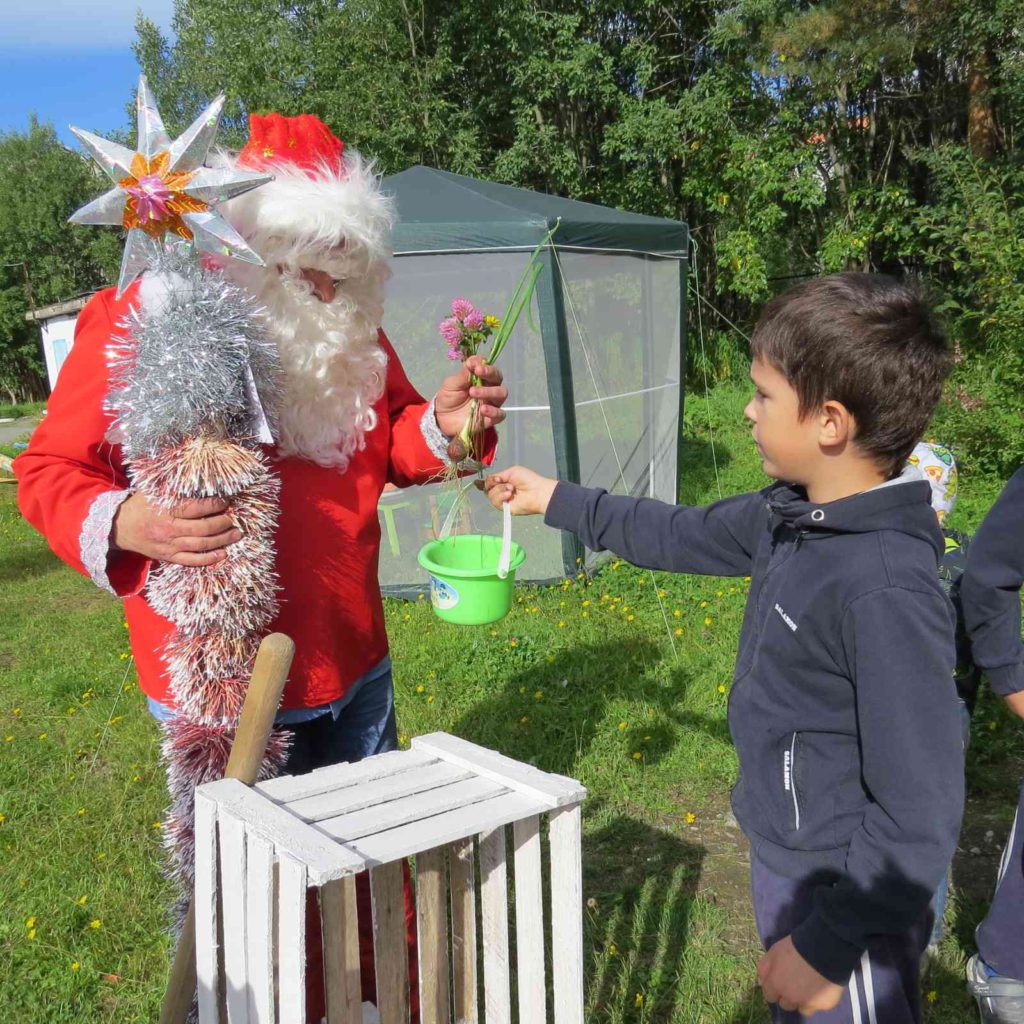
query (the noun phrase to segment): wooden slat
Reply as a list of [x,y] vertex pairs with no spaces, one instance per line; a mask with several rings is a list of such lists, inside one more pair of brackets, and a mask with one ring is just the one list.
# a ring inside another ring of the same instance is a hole
[[245,824],[230,816],[220,815],[218,825],[221,860],[221,885],[225,942],[224,957],[225,989],[228,1024],[248,1024],[249,1011],[248,982],[246,955],[246,859]]
[[575,780],[555,774],[550,774],[480,746],[444,733],[435,733],[412,738],[412,749],[470,769],[476,774],[498,781],[509,788],[542,800],[546,807],[555,807],[580,802],[586,795],[586,789]]
[[453,988],[454,1017],[457,1024],[478,1024],[477,991],[477,947],[476,924],[474,839],[470,837],[453,843],[449,848],[449,864],[451,893]]
[[269,841],[253,832],[246,837],[247,899],[246,931],[247,967],[250,995],[250,1017],[253,1024],[275,1024],[273,939],[274,865],[274,850]]
[[224,779],[204,785],[201,790],[223,808],[224,813],[245,822],[250,830],[270,840],[278,852],[285,851],[307,866],[310,885],[319,886],[332,879],[364,870],[366,864],[348,849],[301,820],[257,791],[233,779]]
[[554,1012],[555,1024],[584,1024],[583,985],[581,815],[579,804],[563,808],[551,814],[549,820],[551,872],[552,942],[559,968],[553,971]]
[[305,865],[285,853],[279,853],[278,935],[279,985],[279,1024],[306,1024],[306,991],[305,984],[306,938],[305,930],[306,912],[307,873]]
[[454,842],[468,835],[509,824],[518,818],[534,815],[544,810],[537,799],[516,793],[505,793],[478,803],[406,825],[379,834],[346,841],[346,845],[357,855],[372,865],[388,862],[399,857],[409,856],[433,847]]
[[403,861],[399,860],[372,869],[370,875],[373,912],[374,950],[376,976],[377,1004],[381,1024],[409,1024],[409,989],[408,956],[404,906]]
[[447,884],[444,848],[439,847],[418,854],[416,862],[416,903],[417,907],[420,1008],[420,1024],[450,1024],[447,894]]
[[358,927],[355,876],[348,876],[327,883],[320,891],[324,947],[324,963],[327,1006],[327,1024],[363,1024],[361,1001],[361,988]]
[[482,834],[480,838],[480,859],[485,1015],[486,1024],[511,1024],[511,1005],[509,967],[509,952],[505,831],[503,827]]
[[432,790],[428,797],[418,793],[316,823],[320,830],[349,844],[352,840],[385,832],[414,822],[423,821],[442,813],[473,805],[508,792],[507,788],[493,781],[472,776],[461,781]]
[[518,1005],[520,1022],[546,1022],[546,999],[542,878],[542,856],[539,817],[516,820],[513,827],[515,878],[515,901]]
[[358,786],[346,786],[345,788],[287,803],[287,810],[308,822],[317,822],[386,803],[409,795],[422,793],[472,777],[471,771],[439,761],[414,771],[404,772]]
[[404,751],[391,751],[364,759],[357,763],[341,763],[321,768],[300,776],[282,776],[258,783],[254,788],[277,802],[292,802],[344,787],[361,785],[383,778],[419,769],[436,762],[437,758],[430,755]]
[[213,801],[197,792],[195,803],[195,909],[196,965],[199,1024],[219,1024],[219,950],[217,937],[219,915],[217,877],[217,808]]

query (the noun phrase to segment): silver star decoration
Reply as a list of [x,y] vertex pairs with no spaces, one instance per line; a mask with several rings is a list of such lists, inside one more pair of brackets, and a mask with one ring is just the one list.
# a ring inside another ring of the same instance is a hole
[[170,141],[144,74],[140,79],[137,97],[137,151],[72,126],[71,130],[116,186],[74,213],[69,220],[74,223],[122,225],[128,230],[116,294],[120,296],[145,269],[167,236],[194,245],[195,249],[263,266],[263,260],[216,210],[215,206],[271,180],[272,175],[203,166],[216,136],[225,99],[221,93],[177,139]]

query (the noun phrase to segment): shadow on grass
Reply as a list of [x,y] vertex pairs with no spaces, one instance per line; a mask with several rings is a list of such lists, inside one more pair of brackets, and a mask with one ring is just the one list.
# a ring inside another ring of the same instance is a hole
[[[490,697],[478,702],[452,726],[453,734],[501,751],[508,756],[531,763],[545,771],[570,775],[576,763],[587,755],[605,718],[608,705],[623,697],[642,702],[658,712],[644,730],[649,737],[644,746],[644,761],[652,765],[674,746],[679,729],[700,730],[725,743],[730,739],[725,721],[681,710],[690,679],[682,667],[673,671],[667,681],[655,677],[651,670],[664,657],[664,649],[645,639],[622,638],[608,643],[578,645],[545,661],[532,655]],[[475,656],[487,658],[489,649],[484,645]],[[504,657],[508,649],[503,643],[494,655]],[[541,693],[541,701],[532,696]]]
[[584,892],[588,900],[585,922],[585,942],[590,951],[587,975],[588,1021],[618,1020],[671,1021],[678,998],[677,985],[682,974],[705,848],[621,815],[596,831],[585,833],[583,841]]
[[704,503],[710,495],[716,494],[717,482],[723,469],[733,461],[730,449],[720,440],[716,439],[713,448],[710,440],[702,437],[683,437],[681,444],[681,459],[679,467],[680,490],[679,499],[681,503],[690,505]]
[[28,578],[44,576],[60,569],[61,564],[57,558],[44,544],[22,542],[5,550],[0,561],[0,581],[12,583]]

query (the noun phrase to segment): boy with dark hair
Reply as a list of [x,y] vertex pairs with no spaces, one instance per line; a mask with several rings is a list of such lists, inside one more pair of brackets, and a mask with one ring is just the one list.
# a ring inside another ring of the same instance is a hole
[[803,283],[767,305],[752,338],[754,396],[745,410],[766,472],[778,483],[701,509],[673,506],[550,480],[520,466],[491,475],[485,484],[494,505],[510,502],[514,514],[544,514],[549,525],[575,532],[592,550],[610,550],[641,566],[662,570],[752,577],[730,698],[729,721],[741,768],[731,799],[736,817],[751,842],[752,893],[757,924],[767,951],[757,967],[761,987],[779,1023],[819,1013],[822,1024],[909,1024],[920,1019],[919,965],[931,928],[930,900],[955,848],[963,802],[963,750],[953,671],[953,615],[936,574],[943,543],[927,483],[913,467],[900,474],[939,399],[950,360],[945,340],[918,288],[886,277],[848,272]]

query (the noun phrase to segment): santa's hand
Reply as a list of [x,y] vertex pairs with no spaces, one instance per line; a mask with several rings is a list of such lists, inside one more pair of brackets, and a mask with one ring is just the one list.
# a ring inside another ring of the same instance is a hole
[[115,550],[136,552],[152,559],[190,566],[202,566],[214,564],[226,558],[226,547],[240,540],[242,535],[226,512],[228,504],[220,498],[206,498],[187,501],[168,514],[150,505],[145,496],[137,492],[125,500],[120,506],[114,520],[111,536],[112,545]]
[[[481,356],[471,356],[465,362],[460,372],[445,379],[434,400],[435,417],[440,430],[449,437],[457,436],[462,430],[469,412],[470,403],[474,400],[478,402],[475,426],[485,428],[494,427],[505,419],[506,415],[501,407],[508,399],[508,389],[502,385],[502,374],[498,368],[488,364]],[[481,380],[481,385],[474,385],[472,375]]]

